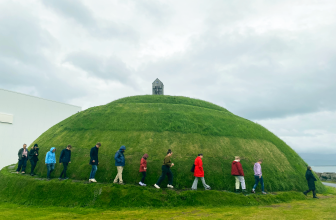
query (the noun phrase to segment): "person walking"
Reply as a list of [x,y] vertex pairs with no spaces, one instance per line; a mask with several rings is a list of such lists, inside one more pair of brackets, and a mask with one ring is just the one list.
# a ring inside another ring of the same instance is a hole
[[56,159],[56,155],[55,153],[56,149],[57,148],[53,147],[47,152],[45,159],[45,163],[47,167],[47,179],[50,180],[50,176],[51,172],[55,169]]
[[255,190],[258,185],[259,181],[261,185],[262,194],[266,194],[266,192],[264,190],[264,183],[262,174],[262,170],[261,165],[262,161],[261,159],[259,160],[254,165],[254,173],[255,183],[252,189],[252,193],[255,193]]
[[308,190],[302,193],[304,193],[307,197],[307,192],[308,194],[311,190],[313,193],[313,198],[319,199],[318,198],[316,195],[316,192],[315,181],[317,181],[317,180],[313,174],[312,172],[312,168],[309,166],[308,165],[307,170],[305,176],[308,184],[309,190]]
[[170,188],[174,188],[172,184],[173,180],[173,175],[170,169],[173,165],[174,167],[174,163],[172,163],[170,159],[173,153],[170,149],[169,149],[165,158],[164,159],[162,167],[162,174],[158,180],[156,184],[154,184],[154,187],[158,189],[160,189],[160,185],[163,180],[164,180],[167,174],[168,177],[168,183],[167,187]]
[[242,190],[242,192],[246,193],[246,187],[245,183],[244,174],[242,166],[240,162],[240,157],[238,156],[236,156],[234,161],[232,162],[232,166],[231,175],[235,176],[235,192],[238,193],[239,193],[240,184],[241,184]]
[[60,155],[59,162],[61,165],[63,162],[63,170],[60,175],[59,179],[61,180],[62,178],[63,175],[65,177],[62,179],[68,179],[68,177],[66,175],[67,168],[69,163],[71,163],[71,150],[72,146],[70,145],[68,145],[67,148],[66,148],[62,150]]
[[98,182],[95,180],[95,176],[97,169],[97,167],[99,163],[98,158],[98,151],[101,146],[101,144],[99,141],[92,149],[91,147],[90,154],[90,163],[92,166],[91,172],[90,175],[89,182]]
[[119,180],[119,184],[123,185],[124,184],[123,182],[122,175],[123,169],[125,165],[125,160],[124,153],[126,149],[126,147],[125,146],[121,146],[119,150],[115,153],[115,158],[114,156],[115,161],[115,165],[117,168],[117,174],[115,178],[113,183],[118,183],[118,179]]
[[31,170],[30,175],[32,176],[37,175],[34,172],[34,170],[36,166],[38,159],[38,154],[39,156],[38,150],[39,152],[38,144],[34,144],[34,145],[29,152],[28,157],[29,160],[31,164]]
[[147,161],[146,161],[148,157],[148,154],[144,154],[142,158],[141,157],[140,166],[139,172],[142,173],[142,177],[140,183],[139,181],[139,185],[144,186],[146,186],[146,184],[144,183],[146,175],[147,167]]
[[210,186],[206,184],[204,177],[203,162],[202,163],[203,154],[198,154],[198,156],[195,160],[194,164],[195,166],[194,173],[195,179],[192,185],[192,190],[197,190],[198,181],[200,178],[205,189],[206,190],[210,190],[211,188]]
[[18,174],[21,169],[21,173],[24,174],[25,172],[27,162],[28,154],[28,150],[26,149],[27,145],[25,144],[23,144],[23,148],[21,148],[18,152],[18,167],[16,171]]

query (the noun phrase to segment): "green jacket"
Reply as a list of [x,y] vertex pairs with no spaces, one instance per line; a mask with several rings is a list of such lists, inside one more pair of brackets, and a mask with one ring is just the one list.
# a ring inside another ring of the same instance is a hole
[[164,159],[164,161],[163,165],[166,165],[167,167],[171,167],[171,163],[172,165],[170,158],[171,157],[167,155]]
[[[22,155],[24,148],[21,148],[18,152],[18,156],[19,160],[22,160]],[[26,149],[27,153],[27,158],[29,153],[27,147]]]

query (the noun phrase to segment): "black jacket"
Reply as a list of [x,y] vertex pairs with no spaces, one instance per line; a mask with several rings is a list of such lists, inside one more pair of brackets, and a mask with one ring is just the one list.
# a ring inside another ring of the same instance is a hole
[[38,161],[38,154],[39,148],[35,149],[34,150],[34,146],[29,152],[28,157],[29,160],[33,159],[34,161]]
[[306,176],[305,174],[308,184],[309,190],[315,190],[315,181],[317,181],[311,170],[307,170],[306,172]]
[[71,150],[69,150],[66,148],[67,149],[63,149],[61,152],[59,160],[59,163],[69,163],[71,160]]
[[[91,147],[90,156],[90,164],[93,165],[98,165],[98,150],[99,150],[95,145],[92,149]],[[91,162],[94,160],[95,160],[95,162]]]

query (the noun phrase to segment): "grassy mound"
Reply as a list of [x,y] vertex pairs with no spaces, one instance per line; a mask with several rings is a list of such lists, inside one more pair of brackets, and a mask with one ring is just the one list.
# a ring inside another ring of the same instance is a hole
[[[254,184],[253,165],[259,157],[265,161],[262,165],[266,191],[304,190],[308,187],[304,176],[306,168],[305,162],[284,142],[272,133],[260,125],[235,115],[222,107],[203,101],[184,97],[162,96],[135,96],[118,100],[105,105],[91,108],[70,117],[54,126],[40,136],[34,143],[38,143],[40,147],[40,158],[36,170],[39,175],[46,175],[47,170],[44,161],[45,154],[52,147],[56,147],[57,160],[62,149],[69,144],[73,145],[72,156],[72,162],[68,169],[68,174],[72,179],[87,180],[91,169],[89,162],[89,151],[99,140],[102,144],[99,153],[100,164],[96,176],[97,181],[104,182],[112,182],[117,172],[114,163],[114,155],[121,145],[125,145],[127,148],[125,153],[126,161],[123,178],[126,183],[135,183],[140,181],[139,169],[140,159],[145,152],[149,154],[146,184],[154,184],[160,175],[162,162],[167,150],[171,148],[174,153],[171,161],[176,164],[172,169],[174,176],[174,186],[178,188],[190,188],[194,178],[190,170],[192,163],[199,152],[205,154],[203,158],[206,182],[214,189],[227,190],[232,190],[234,186],[234,179],[231,175],[231,163],[236,155],[241,156],[247,186],[249,191]],[[63,166],[57,164],[55,175],[59,175]],[[321,183],[317,182],[318,191],[323,191],[324,187]]]

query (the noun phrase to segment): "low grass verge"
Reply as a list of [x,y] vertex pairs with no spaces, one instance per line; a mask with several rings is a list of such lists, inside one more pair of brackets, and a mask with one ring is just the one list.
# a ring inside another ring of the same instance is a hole
[[161,208],[137,208],[105,209],[83,208],[48,207],[28,206],[6,203],[0,203],[0,219],[33,219],[38,220],[49,219],[88,219],[92,220],[97,219],[181,219],[259,219],[257,220],[267,219],[335,219],[336,215],[336,195],[330,195],[328,196],[320,196],[320,199],[314,199],[310,198],[302,201],[293,201],[289,203],[284,203],[269,205],[244,207],[240,206],[210,207],[197,207],[199,206],[189,207]]
[[[153,187],[142,187],[134,185],[120,185],[105,183],[107,184],[88,184],[84,182],[72,181],[73,180],[60,181],[56,179],[49,181],[42,179],[34,178],[27,175],[9,173],[8,167],[1,170],[0,175],[0,200],[4,202],[14,203],[20,205],[30,205],[44,207],[51,206],[74,207],[99,208],[124,207],[181,207],[204,206],[211,207],[228,206],[244,206],[267,205],[298,200],[308,200],[301,192],[294,192],[296,191],[271,193],[267,195],[263,195],[259,193],[250,195],[236,194],[231,192],[214,190],[208,191],[201,190],[197,191],[183,190],[158,190]],[[331,188],[323,193],[332,194],[336,194]]]

